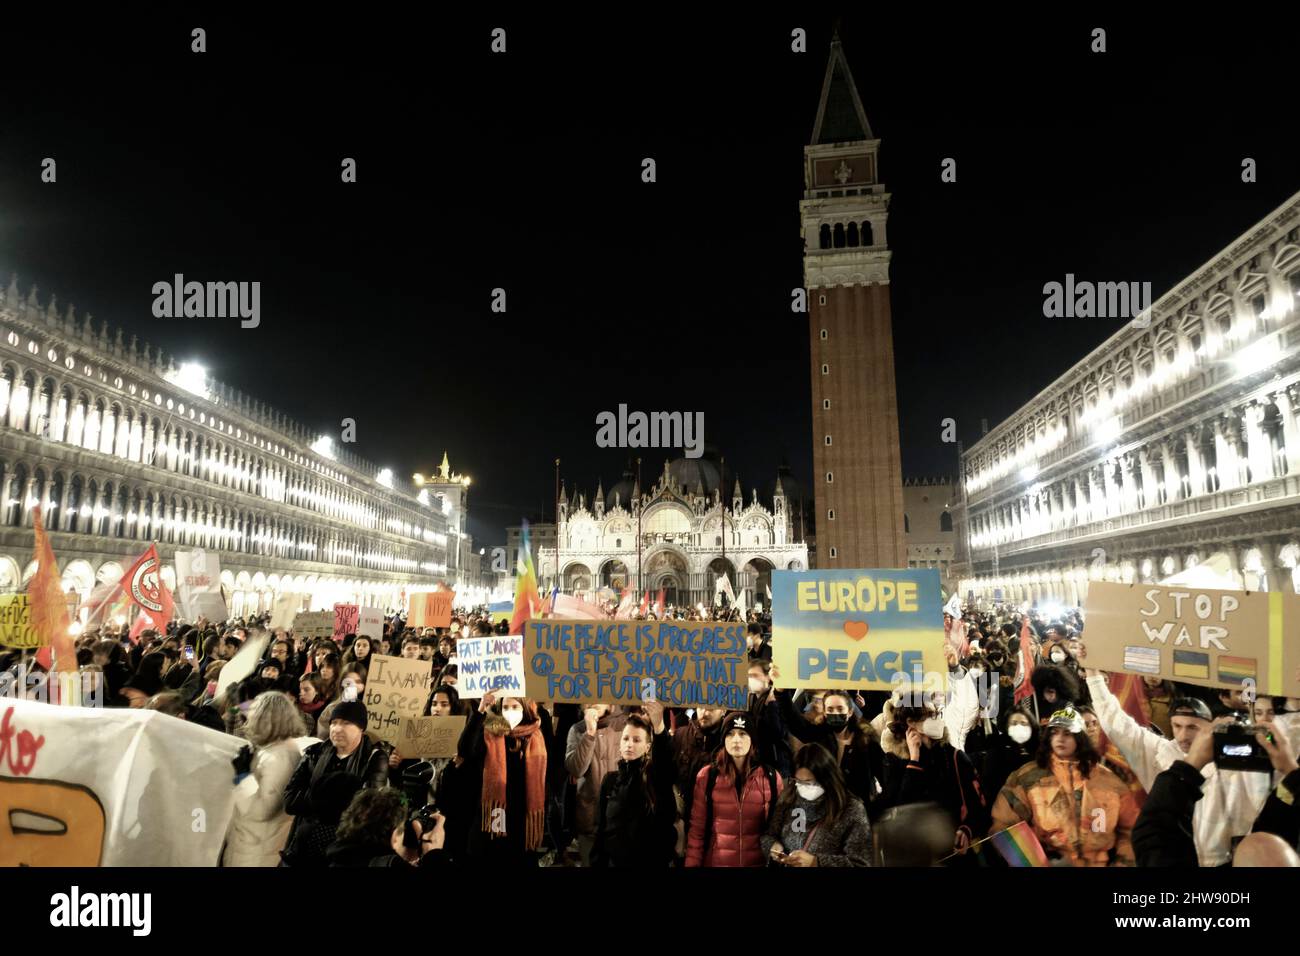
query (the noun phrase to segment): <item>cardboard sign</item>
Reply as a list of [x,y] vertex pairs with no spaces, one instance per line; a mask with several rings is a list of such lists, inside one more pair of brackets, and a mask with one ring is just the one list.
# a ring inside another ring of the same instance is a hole
[[219,623],[227,620],[229,613],[224,597],[221,593],[204,592],[191,595],[190,604],[195,616],[195,620],[201,617],[212,623]]
[[395,747],[403,759],[431,759],[456,757],[459,739],[466,723],[466,716],[422,717],[412,718],[402,721],[402,733]]
[[223,694],[234,683],[243,679],[258,670],[265,651],[269,644],[272,636],[270,631],[264,631],[246,639],[233,658],[221,669],[217,683],[216,696]]
[[287,592],[277,595],[273,606],[271,620],[269,625],[272,629],[289,628],[293,625],[295,616],[300,611],[305,595],[294,592]]
[[[182,615],[188,620],[197,620],[201,615],[216,623],[225,619],[225,602],[221,595],[219,558],[216,553],[197,548],[192,550],[177,550],[175,555],[177,592]],[[210,598],[203,603],[202,608],[196,599],[202,595],[214,595],[221,599],[222,614],[219,618],[206,613],[201,609],[215,610],[215,605]]]
[[359,618],[360,609],[358,605],[352,604],[343,604],[335,603],[333,607],[333,625],[332,636],[335,641],[341,642],[347,634],[358,634],[356,629]]
[[325,637],[332,637],[334,632],[334,613],[330,611],[321,611],[317,612],[300,612],[295,616],[292,629],[296,635],[300,635],[309,640]]
[[403,721],[421,717],[429,697],[431,683],[432,661],[410,660],[404,658],[372,654],[364,695],[368,718],[368,733],[399,748],[403,732]]
[[1278,592],[1246,592],[1197,588],[1091,582],[1084,608],[1084,666],[1116,673],[1131,673],[1214,687],[1252,686],[1259,695],[1300,697],[1300,596]]
[[673,707],[723,706],[743,710],[747,703],[747,666],[746,625],[742,623],[555,620],[527,621],[524,641],[527,697],[558,702],[638,703],[652,699]]
[[900,679],[933,690],[945,690],[948,679],[938,570],[867,569],[855,570],[777,571],[773,573],[772,626],[773,661],[779,672],[777,687],[890,689]]
[[493,636],[458,640],[456,647],[456,657],[458,681],[457,688],[461,698],[471,699],[482,698],[486,692],[492,692],[499,696],[523,696],[527,693],[522,636]]
[[445,628],[450,626],[450,622],[455,591],[445,591],[417,592],[408,596],[408,608],[407,627],[432,627]]
[[29,594],[0,594],[0,646],[15,648],[31,648],[43,646],[40,637],[31,626]]
[[375,640],[383,636],[384,616],[382,609],[367,607],[360,607],[358,619],[356,623],[354,632],[359,636],[365,636]]

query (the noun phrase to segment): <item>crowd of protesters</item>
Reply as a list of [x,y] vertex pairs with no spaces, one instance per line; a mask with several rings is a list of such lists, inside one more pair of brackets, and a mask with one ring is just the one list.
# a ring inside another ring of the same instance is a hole
[[[957,610],[950,604],[944,622],[948,674],[944,688],[784,690],[772,659],[770,615],[721,610],[715,618],[747,622],[749,704],[743,710],[566,704],[492,695],[462,701],[457,688],[457,639],[507,633],[509,626],[481,609],[455,614],[448,628],[411,628],[390,616],[381,635],[308,639],[259,619],[179,624],[129,640],[123,626],[103,626],[79,635],[76,646],[86,694],[108,705],[152,709],[247,741],[234,763],[235,810],[221,862],[228,866],[752,867],[949,866],[999,865],[987,838],[1013,827],[1030,828],[1051,866],[1300,865],[1300,701],[1090,671],[1079,611],[1005,607]],[[454,758],[412,760],[368,733],[364,686],[375,654],[430,661],[431,687],[424,714],[467,718]],[[1230,722],[1247,727],[1269,759],[1272,772],[1215,768],[1214,730]],[[224,687],[219,675],[247,642],[265,636],[266,650],[249,675]],[[670,608],[668,617],[711,620],[714,611]],[[24,659],[14,651],[0,659],[0,671]]]

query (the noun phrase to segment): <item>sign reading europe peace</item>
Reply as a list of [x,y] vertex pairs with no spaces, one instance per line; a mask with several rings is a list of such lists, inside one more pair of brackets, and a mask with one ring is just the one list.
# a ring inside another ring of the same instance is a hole
[[791,687],[888,689],[900,680],[938,690],[946,688],[947,666],[943,651],[942,601],[937,570],[860,570],[775,571],[772,578],[773,660],[778,672],[777,686]]

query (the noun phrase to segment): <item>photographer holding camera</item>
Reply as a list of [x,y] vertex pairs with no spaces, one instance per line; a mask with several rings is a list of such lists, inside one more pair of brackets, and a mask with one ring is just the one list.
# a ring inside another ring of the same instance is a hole
[[[1206,770],[1225,749],[1224,732],[1235,729],[1236,716],[1223,716],[1213,722],[1213,730],[1196,735],[1185,758],[1175,762],[1157,776],[1132,834],[1138,866],[1177,866],[1194,867],[1198,865],[1193,818],[1210,777]],[[1266,723],[1253,726],[1252,735],[1269,760],[1268,771],[1280,774],[1282,779],[1270,793],[1249,834],[1236,846],[1232,864],[1239,866],[1300,866],[1295,844],[1300,837],[1300,810],[1294,799],[1300,792],[1300,766],[1296,758],[1296,748],[1280,725]]]

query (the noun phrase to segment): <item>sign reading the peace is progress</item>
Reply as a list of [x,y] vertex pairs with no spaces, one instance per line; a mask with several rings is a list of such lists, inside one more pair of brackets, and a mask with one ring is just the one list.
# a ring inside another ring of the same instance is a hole
[[938,690],[946,687],[947,666],[943,651],[942,601],[937,570],[866,569],[858,570],[775,571],[772,578],[773,660],[778,672],[778,687],[849,688],[887,689],[900,680]]
[[747,650],[744,623],[603,621],[551,619],[526,621],[524,647],[527,697],[558,702],[638,703],[650,699],[672,707],[718,706],[744,710],[747,700]]

